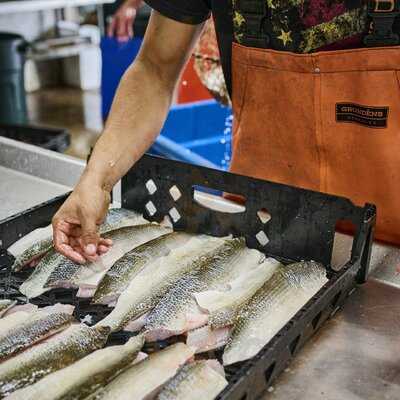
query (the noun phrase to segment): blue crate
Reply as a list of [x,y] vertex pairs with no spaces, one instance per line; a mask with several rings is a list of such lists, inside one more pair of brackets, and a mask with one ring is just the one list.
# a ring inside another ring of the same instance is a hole
[[[230,143],[231,139],[231,109],[223,106],[214,100],[207,100],[172,107],[162,130],[160,137],[155,145],[152,149],[153,154],[157,154],[166,156],[184,161],[207,166],[211,166],[222,169],[228,169],[231,153]],[[177,146],[172,146],[174,142]]]
[[[172,107],[159,138],[151,150],[152,153],[184,161],[227,170],[230,158],[230,131],[226,124],[227,119],[231,114],[231,109],[223,106],[214,100],[207,100],[198,102],[176,105]],[[134,60],[141,46],[142,38],[135,38],[125,43],[120,43],[112,38],[103,37],[101,41],[102,59],[102,85],[101,89],[102,99],[102,114],[104,121],[107,117],[119,82],[124,72]],[[223,132],[228,128],[228,132]]]
[[121,43],[113,38],[103,37],[101,40],[102,66],[101,92],[102,98],[102,114],[103,120],[106,120],[117,88],[121,78],[125,71],[135,59],[139,51],[143,39],[139,37],[134,38],[125,43]]

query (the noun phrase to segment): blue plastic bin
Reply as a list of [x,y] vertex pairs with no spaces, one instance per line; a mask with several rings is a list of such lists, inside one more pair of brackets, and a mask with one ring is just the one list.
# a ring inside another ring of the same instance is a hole
[[101,41],[102,63],[101,96],[102,94],[102,116],[104,121],[107,118],[115,93],[121,78],[125,71],[135,59],[139,51],[143,39],[139,37],[131,40],[125,43],[121,43],[113,38],[103,37]]
[[[206,100],[197,102],[178,105],[172,107],[160,136],[150,152],[154,154],[211,167],[226,169],[229,165],[231,152],[230,147],[230,139],[231,109],[223,106],[213,100]],[[101,42],[102,58],[102,114],[104,121],[107,117],[120,80],[125,71],[134,60],[141,46],[142,38],[135,38],[125,43],[120,43],[112,38],[103,37]]]
[[[160,137],[152,149],[152,153],[166,156],[180,160],[206,166],[211,166],[222,169],[226,169],[229,165],[231,154],[231,133],[232,113],[230,108],[222,106],[217,102],[213,100],[178,105],[172,107],[161,133]],[[206,159],[201,163],[201,158]],[[177,145],[173,147],[173,142]]]

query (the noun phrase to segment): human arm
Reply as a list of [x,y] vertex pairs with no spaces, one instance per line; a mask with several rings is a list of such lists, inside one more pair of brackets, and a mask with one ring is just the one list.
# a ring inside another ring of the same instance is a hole
[[110,192],[115,184],[149,148],[161,130],[169,109],[174,89],[182,69],[189,57],[195,42],[201,31],[202,25],[192,25],[181,23],[165,17],[153,11],[146,33],[142,47],[136,60],[124,75],[117,91],[105,129],[95,147],[90,160],[74,191],[53,218],[54,243],[56,250],[74,261],[83,263],[87,260],[93,261],[110,246],[109,242],[102,241],[97,232],[97,227],[102,221],[107,211],[110,200]]

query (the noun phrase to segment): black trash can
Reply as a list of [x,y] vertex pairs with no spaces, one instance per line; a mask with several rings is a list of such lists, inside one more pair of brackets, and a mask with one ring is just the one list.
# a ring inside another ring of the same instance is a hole
[[24,84],[24,73],[25,53],[26,43],[21,36],[12,33],[0,32],[0,123],[7,124],[22,124],[27,122],[27,115],[26,100]]

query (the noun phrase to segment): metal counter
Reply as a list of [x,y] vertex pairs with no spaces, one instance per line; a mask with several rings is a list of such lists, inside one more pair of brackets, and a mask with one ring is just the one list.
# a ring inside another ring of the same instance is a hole
[[[370,278],[368,283],[359,287],[348,300],[343,309],[324,325],[299,353],[286,370],[270,389],[265,399],[282,400],[400,400],[400,275],[397,271],[400,266],[400,249],[376,244],[373,249]],[[8,139],[0,138],[0,219],[32,206],[57,195],[69,191],[77,181],[85,165],[82,161],[32,146],[22,144]],[[339,267],[345,262],[349,252],[351,243],[348,237],[339,234],[335,247],[333,264]],[[214,208],[226,210],[235,206],[226,204],[220,199],[216,202],[211,198],[202,200],[211,202]]]

